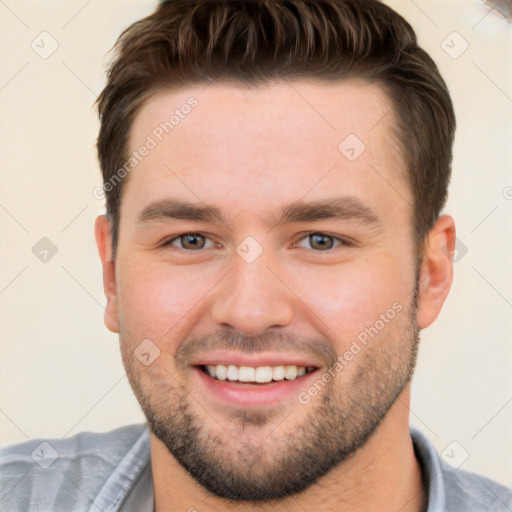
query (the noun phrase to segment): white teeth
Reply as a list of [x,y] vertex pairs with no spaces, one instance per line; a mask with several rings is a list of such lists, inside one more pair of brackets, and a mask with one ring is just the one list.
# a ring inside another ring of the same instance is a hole
[[255,377],[255,368],[253,367],[241,366],[238,370],[238,380],[242,382],[253,382],[256,380]]
[[[287,365],[252,367],[247,366],[221,365],[206,365],[207,373],[212,377],[222,381],[226,379],[230,381],[248,382],[267,383],[272,381],[293,380],[308,373],[307,369],[303,366]],[[313,367],[308,369],[312,371]]]
[[257,367],[255,373],[255,378],[256,382],[261,383],[271,382],[272,380],[272,369],[269,365],[264,367]]
[[284,379],[285,373],[284,366],[281,365],[279,366],[272,367],[272,379],[276,381],[279,381]]
[[218,365],[215,367],[213,367],[216,374],[217,379],[222,380],[226,380],[227,376],[227,367],[224,365]]
[[290,380],[292,380],[296,378],[297,376],[297,367],[292,365],[288,365],[286,366],[285,367],[285,379]]
[[231,381],[239,380],[238,379],[238,369],[237,367],[233,365],[229,365],[227,368],[227,379]]

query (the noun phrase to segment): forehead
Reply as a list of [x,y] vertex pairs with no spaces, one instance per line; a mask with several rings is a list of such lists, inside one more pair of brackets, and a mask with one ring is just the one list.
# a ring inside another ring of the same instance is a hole
[[393,132],[394,117],[389,100],[379,86],[358,82],[326,83],[281,81],[264,87],[250,87],[244,84],[225,83],[188,87],[173,91],[160,92],[145,104],[134,120],[129,139],[129,156],[146,146],[150,148],[131,170],[122,203],[133,202],[129,210],[140,209],[151,201],[168,197],[199,201],[225,209],[227,214],[254,214],[263,208],[276,210],[278,206],[301,198],[320,199],[336,193],[354,197],[371,196],[387,200],[395,194],[410,198],[402,160]]

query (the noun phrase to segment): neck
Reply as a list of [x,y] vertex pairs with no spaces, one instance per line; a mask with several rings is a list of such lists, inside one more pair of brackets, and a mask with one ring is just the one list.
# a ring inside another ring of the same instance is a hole
[[194,512],[217,512],[229,510],[235,512],[292,512],[306,510],[314,510],[320,512],[368,512],[378,510],[382,512],[424,512],[426,497],[423,488],[421,470],[415,455],[409,432],[409,416],[410,388],[406,387],[372,436],[353,456],[319,479],[317,483],[304,491],[279,502],[266,503],[231,502],[210,494],[194,480],[172,456],[160,440],[151,433],[152,470],[156,512],[168,512],[179,510]]

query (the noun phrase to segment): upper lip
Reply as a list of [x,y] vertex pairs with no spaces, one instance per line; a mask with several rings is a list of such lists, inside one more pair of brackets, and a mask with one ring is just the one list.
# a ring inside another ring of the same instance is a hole
[[255,367],[264,366],[292,365],[317,368],[321,366],[318,361],[299,354],[280,352],[269,352],[254,354],[246,354],[236,351],[216,351],[197,355],[190,364],[194,366],[213,365],[220,365],[251,366]]

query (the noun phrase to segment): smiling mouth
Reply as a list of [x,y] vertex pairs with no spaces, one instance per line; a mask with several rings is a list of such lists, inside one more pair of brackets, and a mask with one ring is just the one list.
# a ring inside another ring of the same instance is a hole
[[299,379],[305,375],[314,372],[318,368],[292,365],[283,365],[252,367],[248,366],[222,365],[198,365],[197,368],[214,380],[227,382],[232,384],[249,385],[272,385],[285,381],[293,381]]

